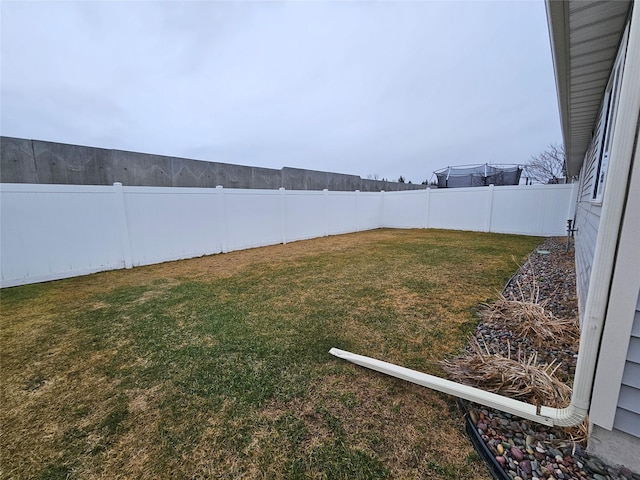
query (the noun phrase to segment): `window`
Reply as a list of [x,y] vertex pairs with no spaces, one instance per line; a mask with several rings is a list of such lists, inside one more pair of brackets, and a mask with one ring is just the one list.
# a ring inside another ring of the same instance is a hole
[[617,109],[620,86],[622,78],[622,73],[626,49],[628,30],[628,26],[624,33],[619,51],[614,64],[614,68],[605,92],[603,104],[601,121],[603,126],[602,133],[599,143],[598,155],[593,182],[591,201],[597,203],[601,203],[604,191],[607,169],[609,164],[610,152],[613,134],[615,127],[615,116]]

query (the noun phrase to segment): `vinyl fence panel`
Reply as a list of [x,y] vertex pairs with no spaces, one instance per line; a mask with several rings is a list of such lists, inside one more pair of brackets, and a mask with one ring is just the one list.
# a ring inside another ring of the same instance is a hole
[[525,188],[514,186],[508,186],[495,188],[492,206],[491,221],[493,232],[546,236],[561,236],[566,235],[567,220],[573,218],[572,203],[572,193],[577,184],[569,184],[567,185],[532,185]]
[[215,189],[156,187],[123,187],[129,243],[134,266],[145,265],[167,261],[188,258],[221,252],[220,221],[217,205],[218,198]]
[[384,193],[382,222],[383,226],[394,228],[434,228],[546,236],[561,236],[566,234],[566,220],[573,217],[572,202],[575,185],[545,185],[456,188],[448,189],[431,189],[423,191],[391,192]]
[[282,191],[284,206],[285,241],[287,242],[315,238],[328,235],[327,226],[327,216],[329,215],[327,203],[327,196],[325,192],[321,191],[286,191]]
[[[384,192],[383,217],[382,222],[383,226],[393,228],[427,228],[426,217],[426,209],[428,205],[430,190],[422,190],[418,191],[398,192]],[[408,195],[403,194],[408,192]]]
[[124,259],[117,219],[117,200],[113,187],[103,186],[99,187],[85,186],[15,184],[2,184],[0,191],[0,266],[2,286],[8,286],[86,274],[104,270],[124,267]]
[[282,243],[284,238],[283,231],[282,200],[280,192],[276,190],[223,189],[224,213],[224,220],[227,237],[227,247],[224,251],[232,251]]
[[353,232],[357,231],[357,227],[356,208],[357,204],[355,192],[328,192],[327,201],[329,215],[328,224],[329,235],[341,234]]
[[357,196],[357,211],[358,231],[368,230],[380,228],[382,225],[381,223],[383,203],[383,197],[384,193],[374,192],[360,192]]
[[384,227],[401,228],[437,228],[537,235],[564,235],[574,191],[573,185],[463,188],[394,192],[357,192],[305,191],[153,187],[94,186],[2,184],[0,188],[0,233],[1,287],[51,280],[111,269],[122,268],[319,237]]
[[428,228],[434,228],[475,231],[489,231],[488,224],[488,214],[490,213],[491,187],[472,187],[468,188],[444,189],[435,189],[430,192],[429,215],[429,223]]

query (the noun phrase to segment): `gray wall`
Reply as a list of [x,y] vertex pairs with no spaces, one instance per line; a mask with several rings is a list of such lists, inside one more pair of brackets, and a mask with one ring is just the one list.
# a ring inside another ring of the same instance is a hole
[[285,167],[279,170],[148,154],[9,137],[0,137],[0,183],[63,184],[90,185],[110,185],[117,181],[128,186],[202,187],[212,188],[218,185],[229,188],[263,189],[312,190],[328,189],[332,191],[390,191],[424,189],[424,185],[368,180],[358,176]]

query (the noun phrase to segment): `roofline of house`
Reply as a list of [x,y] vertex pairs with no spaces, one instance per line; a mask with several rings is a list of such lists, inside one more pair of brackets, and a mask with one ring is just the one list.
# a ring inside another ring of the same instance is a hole
[[569,135],[569,88],[568,75],[569,53],[568,49],[569,43],[569,21],[568,2],[546,0],[545,5],[554,72],[561,127],[567,162],[567,175],[570,177],[578,174],[583,159],[569,151],[570,140]]
[[[601,99],[606,87],[608,75],[603,78],[603,73],[610,70],[617,53],[616,42],[620,41],[633,2],[620,0],[614,2],[554,0],[546,0],[545,4],[552,57],[561,127],[566,156],[567,176],[571,177],[579,174],[597,116]],[[606,47],[594,41],[594,38],[607,38]],[[597,61],[584,62],[590,56],[597,57]],[[594,10],[603,17],[594,19]],[[592,98],[585,103],[585,94]]]

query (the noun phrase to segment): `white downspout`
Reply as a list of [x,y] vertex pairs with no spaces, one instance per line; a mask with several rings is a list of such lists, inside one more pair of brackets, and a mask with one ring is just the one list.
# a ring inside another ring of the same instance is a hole
[[588,412],[601,338],[605,319],[622,215],[627,195],[627,181],[630,169],[640,109],[640,90],[637,86],[640,75],[640,15],[634,9],[630,27],[626,59],[612,141],[611,158],[616,160],[610,162],[607,174],[607,185],[605,189],[587,298],[585,308],[571,402],[566,408],[540,407],[468,386],[371,358],[332,348],[329,353],[362,366],[433,389],[547,425],[570,426],[581,424]]

